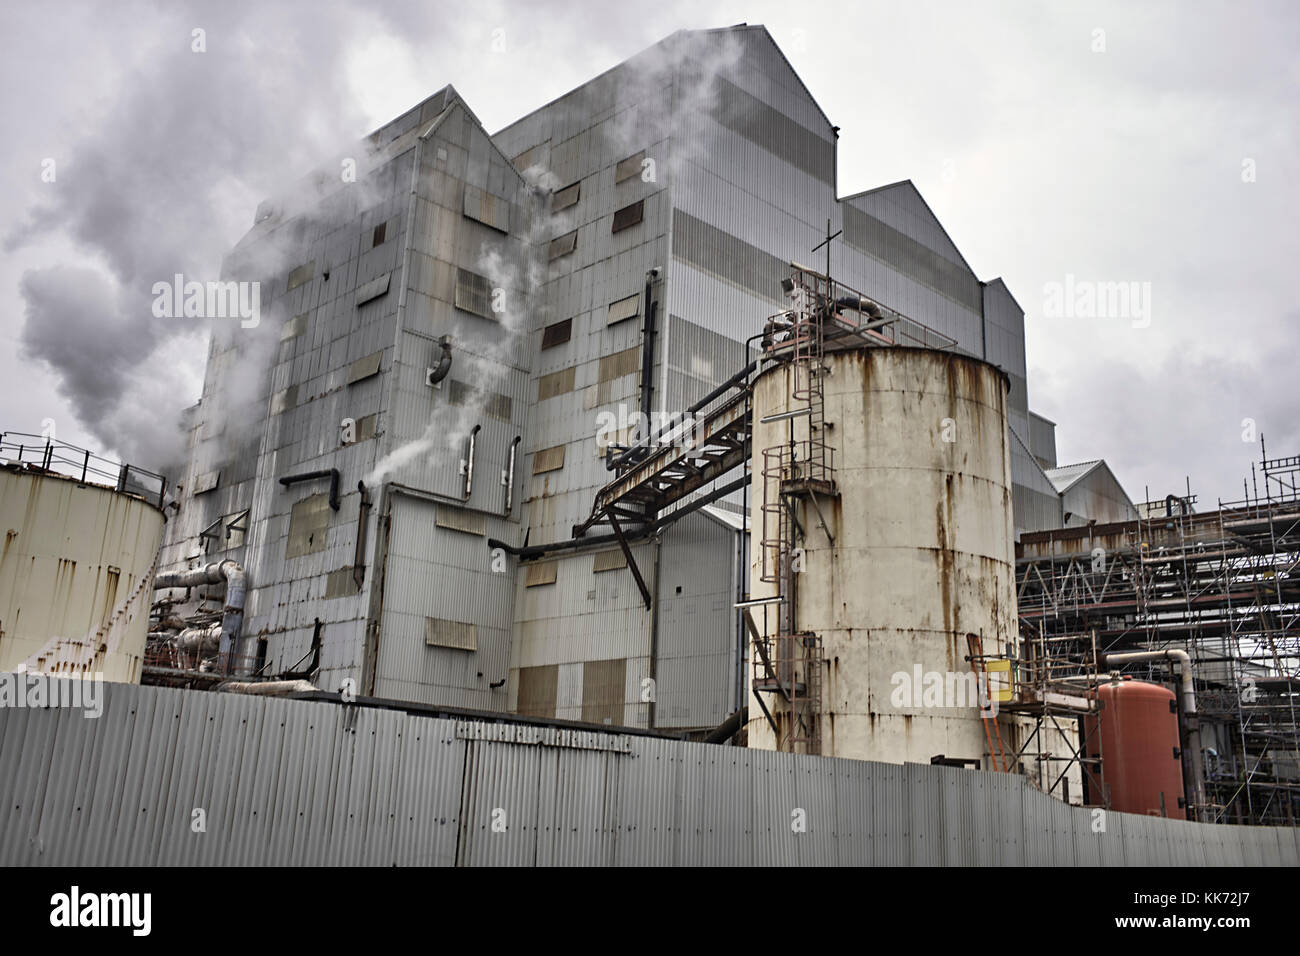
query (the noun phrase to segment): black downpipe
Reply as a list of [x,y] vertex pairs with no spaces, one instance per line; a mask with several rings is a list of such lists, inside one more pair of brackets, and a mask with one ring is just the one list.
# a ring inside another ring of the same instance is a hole
[[359,589],[363,586],[365,573],[365,558],[367,521],[372,503],[365,485],[363,481],[358,481],[358,488],[360,499],[352,575],[355,585]]
[[[611,534],[598,536],[572,538],[561,542],[531,547],[526,546],[516,547],[494,538],[489,538],[487,544],[490,549],[499,549],[522,560],[533,560],[554,552],[619,543],[618,535]],[[750,479],[743,477],[715,489],[707,494],[691,501],[685,506],[650,524],[633,527],[624,533],[625,540],[637,540],[643,538],[673,523],[683,517],[722,497],[746,486]]]
[[641,380],[641,409],[646,435],[641,437],[649,437],[650,427],[653,389],[652,382],[655,353],[654,339],[656,334],[656,323],[657,303],[652,299],[654,276],[654,270],[647,273],[644,296],[643,350]]

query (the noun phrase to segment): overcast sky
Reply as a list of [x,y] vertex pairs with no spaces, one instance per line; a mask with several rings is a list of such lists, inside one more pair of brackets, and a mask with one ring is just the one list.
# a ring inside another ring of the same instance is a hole
[[[0,429],[39,432],[50,418],[60,439],[124,455],[162,455],[148,434],[160,408],[182,408],[198,398],[205,352],[203,327],[148,315],[149,286],[177,271],[214,278],[223,252],[249,227],[258,200],[450,82],[492,132],[678,29],[764,23],[833,123],[840,126],[839,194],[911,178],[981,279],[1002,277],[1026,312],[1030,407],[1056,422],[1060,462],[1106,457],[1134,501],[1181,490],[1188,474],[1204,506],[1241,495],[1241,480],[1260,453],[1250,428],[1266,434],[1270,457],[1300,453],[1295,355],[1300,349],[1300,134],[1300,3],[1172,3],[607,3],[71,3],[7,4],[0,55],[0,115],[8,142],[0,155],[0,242]],[[1078,283],[1134,282],[1149,290],[1149,314],[1104,318],[1053,315],[1050,291],[1069,277]],[[193,52],[198,28],[207,51]]]

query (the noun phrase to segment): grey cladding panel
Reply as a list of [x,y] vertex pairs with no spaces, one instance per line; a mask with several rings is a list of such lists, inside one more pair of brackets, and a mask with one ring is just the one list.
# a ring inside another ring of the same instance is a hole
[[331,511],[328,494],[317,494],[301,500],[294,504],[291,511],[285,558],[292,558],[324,550]]
[[910,278],[937,291],[976,313],[981,313],[983,294],[981,284],[969,271],[887,224],[848,203],[842,203],[844,241],[849,245],[888,264]]
[[834,145],[725,79],[718,77],[716,81],[718,96],[712,114],[718,122],[806,173],[829,185],[834,185],[835,150]]
[[676,208],[673,212],[673,230],[672,243],[673,255],[701,270],[775,302],[783,302],[780,282],[790,273],[789,265],[777,257]]

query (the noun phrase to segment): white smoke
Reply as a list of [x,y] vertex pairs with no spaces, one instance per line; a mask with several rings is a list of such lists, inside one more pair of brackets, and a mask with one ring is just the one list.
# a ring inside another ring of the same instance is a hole
[[[93,31],[115,29],[125,17],[136,41],[121,52],[128,60],[110,99],[69,132],[60,156],[60,176],[23,221],[5,229],[5,250],[27,246],[46,235],[59,236],[78,248],[77,261],[30,270],[21,284],[26,320],[17,338],[23,354],[46,365],[81,423],[109,450],[143,467],[168,471],[185,456],[177,413],[198,391],[205,335],[222,321],[156,316],[151,309],[152,287],[179,274],[198,281],[213,280],[223,251],[249,224],[252,206],[285,164],[302,168],[358,128],[359,113],[349,99],[347,79],[329,66],[342,60],[355,13],[329,5],[305,17],[293,9],[208,4],[201,13],[181,6],[114,8],[101,16],[92,5],[77,15]],[[274,57],[262,57],[242,40],[251,36],[285,36]],[[196,53],[191,37],[196,23],[201,25],[207,48]]]
[[[459,405],[440,400],[420,437],[404,443],[380,459],[363,480],[368,484],[377,483],[404,466],[441,451],[455,455],[463,452],[474,426],[483,418],[488,399],[501,388],[512,370],[522,370],[523,352],[526,345],[533,305],[539,302],[547,274],[539,253],[549,239],[550,224],[533,209],[534,186],[519,189],[520,202],[529,210],[530,230],[518,255],[503,254],[503,243],[482,244],[473,270],[490,280],[494,319],[498,328],[488,335],[461,335],[453,344],[453,369],[468,389]],[[529,181],[540,184],[547,174],[539,168],[530,169]]]
[[[505,290],[504,309],[496,315],[504,334],[489,340],[457,341],[454,362],[472,364],[474,375],[466,383],[471,389],[461,405],[439,404],[421,436],[396,448],[378,462],[364,480],[369,484],[379,481],[401,467],[443,450],[454,455],[463,453],[474,425],[482,419],[486,401],[523,357],[519,353],[529,329],[529,309],[537,311],[540,325],[547,320],[543,294],[547,270],[542,256],[551,238],[575,228],[573,209],[550,216],[533,216],[524,266],[502,254],[498,246],[483,246],[474,270],[489,278],[494,290]],[[631,59],[618,73],[618,104],[627,104],[604,129],[617,155],[663,143],[674,131],[674,119],[715,112],[719,102],[717,77],[734,69],[743,57],[744,45],[733,33],[701,34],[681,32]],[[709,146],[680,136],[674,143],[674,156],[647,154],[669,172],[706,154]],[[533,191],[553,192],[568,185],[545,164],[534,163],[521,174]]]

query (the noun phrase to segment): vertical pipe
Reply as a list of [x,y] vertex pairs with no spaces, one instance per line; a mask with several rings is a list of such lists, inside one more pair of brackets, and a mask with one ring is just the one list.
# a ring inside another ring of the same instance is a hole
[[352,575],[356,587],[360,589],[364,583],[365,571],[365,556],[367,525],[367,521],[371,506],[371,501],[365,485],[363,481],[358,481],[358,488],[360,499]]
[[464,494],[464,500],[469,501],[471,497],[476,439],[478,433],[481,429],[481,425],[475,425],[469,436],[468,441],[466,464]]
[[516,436],[511,444],[506,475],[505,508],[504,514],[508,516],[511,512],[515,467],[517,448],[521,440],[522,436]]
[[656,332],[656,320],[657,303],[652,299],[655,269],[646,272],[646,280],[644,294],[644,306],[641,387],[641,409],[643,426],[646,430],[646,435],[639,436],[645,438],[650,432],[649,425],[652,407],[652,378],[655,354],[654,339]]
[[659,607],[661,596],[661,586],[660,574],[662,538],[657,534],[654,541],[654,599],[651,609],[651,623],[649,665],[652,692],[649,704],[647,726],[652,730],[656,728],[657,714],[657,698],[659,690],[657,684],[657,669],[659,622]]

